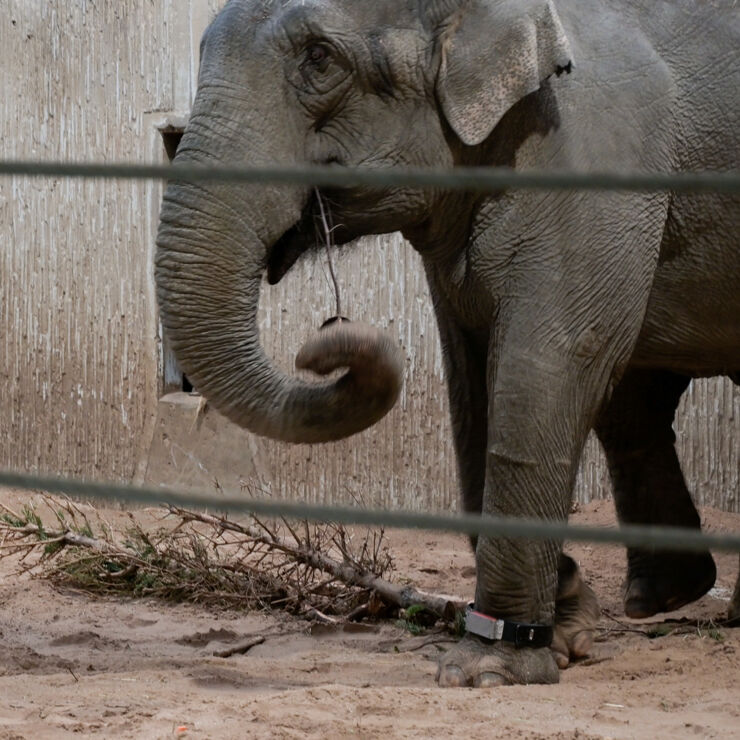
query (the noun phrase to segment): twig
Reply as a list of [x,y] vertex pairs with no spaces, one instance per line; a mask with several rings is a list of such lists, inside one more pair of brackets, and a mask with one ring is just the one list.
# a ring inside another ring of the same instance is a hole
[[139,565],[135,563],[131,563],[125,568],[119,571],[113,572],[105,572],[101,573],[101,578],[111,580],[118,580],[127,578],[133,575],[137,572]]
[[336,315],[341,317],[340,290],[333,266],[330,249],[332,245],[332,229],[330,229],[326,213],[324,207],[323,200],[317,187],[314,189],[319,208],[320,214],[325,234],[325,246],[329,270],[335,291],[336,307]]
[[310,617],[319,622],[326,624],[335,625],[340,623],[340,620],[329,616],[314,607],[309,606],[303,614],[303,616]]
[[412,652],[421,649],[430,645],[448,643],[454,643],[459,641],[457,639],[448,635],[441,636],[433,636],[413,646],[401,649],[397,652],[403,653]]
[[288,530],[292,536],[296,544],[299,545],[301,541],[300,537],[298,536],[296,532],[291,526],[288,520],[282,517],[282,521],[284,525]]
[[369,614],[369,602],[364,602],[366,603],[361,604],[346,615],[345,620],[348,622],[359,621],[363,618]]
[[44,536],[39,540],[39,544],[59,544],[77,546],[95,550],[101,552],[118,552],[118,549],[114,547],[109,543],[102,540],[79,534],[68,530],[62,531],[45,530],[34,524],[26,524],[21,527],[8,527],[9,530],[20,535],[33,535]]
[[0,509],[5,511],[8,514],[15,520],[21,520],[22,518],[12,509],[6,505],[0,502]]
[[247,652],[254,647],[265,642],[265,637],[261,636],[251,638],[228,648],[221,650],[214,651],[213,656],[227,658],[237,654],[242,654]]

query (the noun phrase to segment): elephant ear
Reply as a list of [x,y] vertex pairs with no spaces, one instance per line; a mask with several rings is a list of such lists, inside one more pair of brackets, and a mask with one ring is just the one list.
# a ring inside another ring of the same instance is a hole
[[538,89],[543,81],[554,73],[570,72],[572,60],[569,44],[552,0],[462,0],[441,26],[441,61],[436,84],[437,96],[447,121],[464,144],[477,145],[486,139],[508,109],[522,98]]

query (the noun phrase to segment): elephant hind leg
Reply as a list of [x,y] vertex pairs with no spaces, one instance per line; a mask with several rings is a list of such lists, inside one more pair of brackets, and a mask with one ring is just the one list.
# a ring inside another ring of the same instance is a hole
[[[672,424],[678,403],[690,379],[667,371],[634,369],[627,372],[599,417],[596,430],[606,454],[619,519],[622,523],[700,528],[700,518],[689,493],[678,461]],[[674,610],[701,597],[712,587],[716,576],[715,564],[709,552],[689,553],[630,548],[628,552],[628,568],[624,604],[626,615],[637,618],[651,616],[655,613]]]
[[[728,617],[731,623],[736,626],[740,626],[740,558],[739,556],[738,571],[738,575],[733,595],[728,612]],[[731,380],[737,385],[740,386],[740,371],[739,371],[730,375]]]
[[558,585],[555,603],[554,633],[551,650],[559,668],[567,668],[572,658],[583,658],[590,652],[595,638],[595,631],[601,613],[595,593],[582,578],[576,562],[565,553],[561,553],[558,568]]
[[740,556],[739,558],[739,572],[733,595],[728,612],[728,618],[733,626],[740,626]]

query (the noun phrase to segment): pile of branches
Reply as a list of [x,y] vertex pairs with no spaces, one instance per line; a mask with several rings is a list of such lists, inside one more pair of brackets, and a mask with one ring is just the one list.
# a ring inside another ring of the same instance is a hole
[[161,507],[154,527],[146,527],[131,513],[124,531],[114,529],[97,510],[81,506],[69,498],[40,494],[42,507],[26,507],[18,513],[0,504],[0,557],[16,556],[23,569],[38,572],[58,583],[96,593],[156,597],[172,601],[186,601],[224,608],[279,608],[311,620],[329,622],[395,615],[401,610],[426,613],[428,619],[454,622],[463,604],[458,600],[431,594],[388,580],[394,564],[385,544],[383,530],[349,531],[340,524],[313,524],[283,520],[268,522],[253,515],[243,520],[171,506]]

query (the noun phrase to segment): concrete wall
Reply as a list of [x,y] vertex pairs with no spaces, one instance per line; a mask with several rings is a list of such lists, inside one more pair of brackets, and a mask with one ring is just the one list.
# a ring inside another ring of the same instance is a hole
[[[0,438],[0,464],[14,468],[131,479],[147,445],[158,393],[158,336],[151,276],[152,237],[162,186],[151,182],[107,182],[15,178],[0,183]],[[191,53],[191,36],[198,24],[205,25],[210,3],[184,0],[122,0],[115,2],[87,0],[7,0],[0,15],[0,145],[3,158],[55,159],[142,162],[164,158],[156,125],[167,112],[189,109],[196,61]]]
[[[0,180],[0,467],[125,480],[146,478],[154,449],[176,461],[172,446],[164,447],[172,414],[162,412],[162,356],[151,275],[152,254],[161,185],[153,182],[104,182],[16,178]],[[193,96],[199,35],[221,0],[6,0],[0,19],[0,157],[12,158],[147,162],[166,160],[157,128],[186,116]],[[244,445],[227,424],[207,425],[211,448],[198,445],[200,405],[176,404],[195,416],[181,456],[213,487],[236,487],[242,472],[253,473],[252,457],[259,456],[261,485],[274,494],[319,501],[353,501],[396,507],[449,509],[456,504],[456,485],[438,339],[418,257],[396,235],[367,240],[363,248],[347,248],[336,259],[344,302],[353,317],[387,327],[401,340],[407,356],[406,384],[399,405],[380,425],[350,440],[321,447],[293,447],[260,441]],[[740,511],[740,393],[726,381],[694,383],[677,424],[682,433],[681,450],[686,471],[701,501]],[[304,337],[334,311],[324,258],[317,257],[297,266],[279,286],[264,289],[262,328],[268,350],[287,370]],[[604,495],[604,471],[594,444],[590,444],[579,481],[578,496]],[[232,441],[214,457],[210,451],[218,429]],[[197,480],[181,473],[158,482]]]

